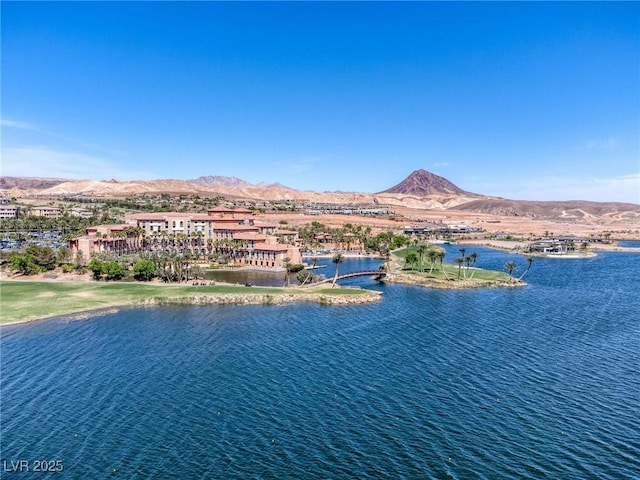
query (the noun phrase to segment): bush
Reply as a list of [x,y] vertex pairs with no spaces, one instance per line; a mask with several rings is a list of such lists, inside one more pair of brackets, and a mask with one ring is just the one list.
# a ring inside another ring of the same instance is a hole
[[63,264],[61,268],[63,273],[69,273],[73,272],[75,268],[73,264],[72,264],[67,263]]

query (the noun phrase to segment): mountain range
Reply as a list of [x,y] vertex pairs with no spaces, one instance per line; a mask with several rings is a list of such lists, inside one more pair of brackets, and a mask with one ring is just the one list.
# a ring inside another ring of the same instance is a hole
[[23,197],[27,195],[65,195],[84,194],[90,196],[105,196],[120,197],[141,194],[157,194],[161,193],[180,194],[218,195],[233,199],[273,201],[294,200],[324,203],[340,203],[381,204],[412,209],[451,210],[507,216],[521,216],[539,219],[570,220],[605,216],[629,219],[640,219],[640,205],[630,203],[578,201],[535,201],[513,200],[467,192],[445,178],[419,168],[398,184],[378,193],[348,192],[317,192],[296,190],[277,183],[266,183],[252,184],[237,177],[205,176],[190,180],[163,179],[146,181],[86,180],[74,180],[54,178],[14,177],[0,177],[0,195],[12,197]]

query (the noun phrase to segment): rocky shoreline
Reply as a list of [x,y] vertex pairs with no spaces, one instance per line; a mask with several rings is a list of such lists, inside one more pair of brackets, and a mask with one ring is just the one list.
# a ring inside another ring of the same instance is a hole
[[449,279],[449,280],[433,278],[428,278],[417,274],[407,273],[388,273],[385,278],[385,282],[392,283],[415,285],[440,289],[456,289],[485,288],[520,287],[528,285],[525,282],[515,279],[509,282],[505,282],[492,280],[471,279]]
[[146,299],[138,304],[143,306],[162,305],[281,305],[301,302],[316,303],[323,305],[355,305],[375,302],[381,300],[381,293],[374,291],[366,291],[366,293],[355,295],[312,293],[242,294],[206,294],[171,298],[155,297]]

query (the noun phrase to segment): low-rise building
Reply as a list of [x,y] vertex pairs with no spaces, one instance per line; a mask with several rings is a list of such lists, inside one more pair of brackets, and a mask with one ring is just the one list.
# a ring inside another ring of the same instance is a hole
[[88,228],[86,234],[70,241],[70,249],[87,261],[95,254],[103,252],[121,253],[152,252],[174,252],[183,254],[188,252],[196,258],[204,259],[216,255],[223,255],[230,263],[268,268],[283,268],[286,263],[302,263],[300,252],[295,245],[297,232],[286,232],[285,238],[292,244],[281,243],[276,235],[265,233],[274,231],[265,221],[262,225],[254,224],[252,212],[246,209],[232,209],[216,207],[203,214],[173,212],[136,214],[127,216],[126,223],[115,225],[104,225]]
[[6,205],[2,204],[4,205],[0,205],[0,218],[5,219],[16,218],[18,217],[20,212],[20,208],[18,206],[12,205]]
[[62,216],[62,211],[59,207],[37,206],[33,206],[29,211],[29,215],[35,216],[39,216],[49,218],[58,218]]

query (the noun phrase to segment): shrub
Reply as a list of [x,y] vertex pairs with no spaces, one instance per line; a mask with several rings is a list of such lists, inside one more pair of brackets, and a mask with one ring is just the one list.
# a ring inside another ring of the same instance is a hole
[[73,272],[75,268],[73,264],[72,264],[67,263],[63,264],[61,268],[63,273],[69,273]]

